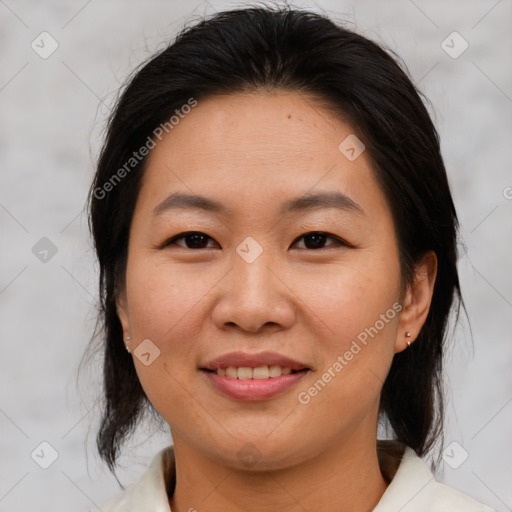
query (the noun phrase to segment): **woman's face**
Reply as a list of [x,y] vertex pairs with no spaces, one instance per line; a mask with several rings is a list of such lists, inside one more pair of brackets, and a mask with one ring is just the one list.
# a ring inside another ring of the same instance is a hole
[[217,96],[202,100],[151,150],[131,226],[125,291],[117,304],[125,335],[130,337],[135,366],[142,385],[152,404],[170,425],[174,440],[230,466],[244,468],[257,462],[257,469],[286,467],[321,453],[337,442],[375,437],[380,392],[395,352],[407,348],[402,307],[401,280],[397,243],[391,213],[372,171],[371,162],[349,126],[301,94],[280,92]]

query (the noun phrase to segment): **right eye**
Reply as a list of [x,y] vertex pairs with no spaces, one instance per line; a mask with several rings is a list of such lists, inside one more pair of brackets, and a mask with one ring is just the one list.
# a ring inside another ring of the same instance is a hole
[[[182,233],[173,237],[167,241],[162,245],[163,248],[175,245],[189,249],[194,249],[213,248],[211,247],[205,247],[209,240],[213,241],[213,239],[204,233],[195,231],[188,232]],[[176,242],[180,240],[184,240],[184,244]]]

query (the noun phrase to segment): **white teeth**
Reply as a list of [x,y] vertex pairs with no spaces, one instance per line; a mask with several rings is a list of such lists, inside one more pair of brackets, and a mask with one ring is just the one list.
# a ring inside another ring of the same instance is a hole
[[253,378],[252,377],[252,372],[253,374],[252,368],[248,367],[239,367],[238,370],[237,375],[238,379],[244,380]]
[[269,376],[272,377],[278,377],[282,374],[282,370],[280,366],[278,365],[271,365],[269,368]]
[[289,374],[292,372],[291,368],[286,367],[282,367],[278,365],[271,365],[269,366],[261,366],[253,368],[249,367],[238,367],[230,366],[225,369],[221,368],[217,369],[216,373],[221,376],[225,376],[229,378],[244,380],[255,379],[263,379],[274,378]]
[[253,369],[252,373],[253,373],[252,377],[255,379],[268,379],[270,375],[269,372],[269,367],[267,366],[261,366]]
[[226,369],[226,376],[230,378],[237,378],[237,368],[231,366],[227,368]]

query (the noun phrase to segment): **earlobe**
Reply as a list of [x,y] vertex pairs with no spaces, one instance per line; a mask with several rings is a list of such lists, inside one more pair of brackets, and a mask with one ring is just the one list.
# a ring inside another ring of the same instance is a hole
[[437,257],[434,251],[428,251],[423,256],[415,267],[414,281],[408,287],[405,296],[398,329],[395,347],[395,353],[401,352],[414,342],[427,318],[432,299],[435,281],[437,273]]

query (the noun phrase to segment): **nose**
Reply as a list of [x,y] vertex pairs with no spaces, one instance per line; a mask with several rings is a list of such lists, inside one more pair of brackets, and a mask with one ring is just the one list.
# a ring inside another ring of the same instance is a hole
[[238,328],[251,333],[257,333],[263,330],[279,330],[291,327],[294,323],[296,310],[293,303],[294,294],[287,285],[286,280],[279,275],[278,266],[272,263],[270,258],[265,257],[263,252],[253,263],[248,263],[236,254],[233,268],[217,287],[218,296],[213,309],[212,315],[214,323],[221,329],[232,328]]

